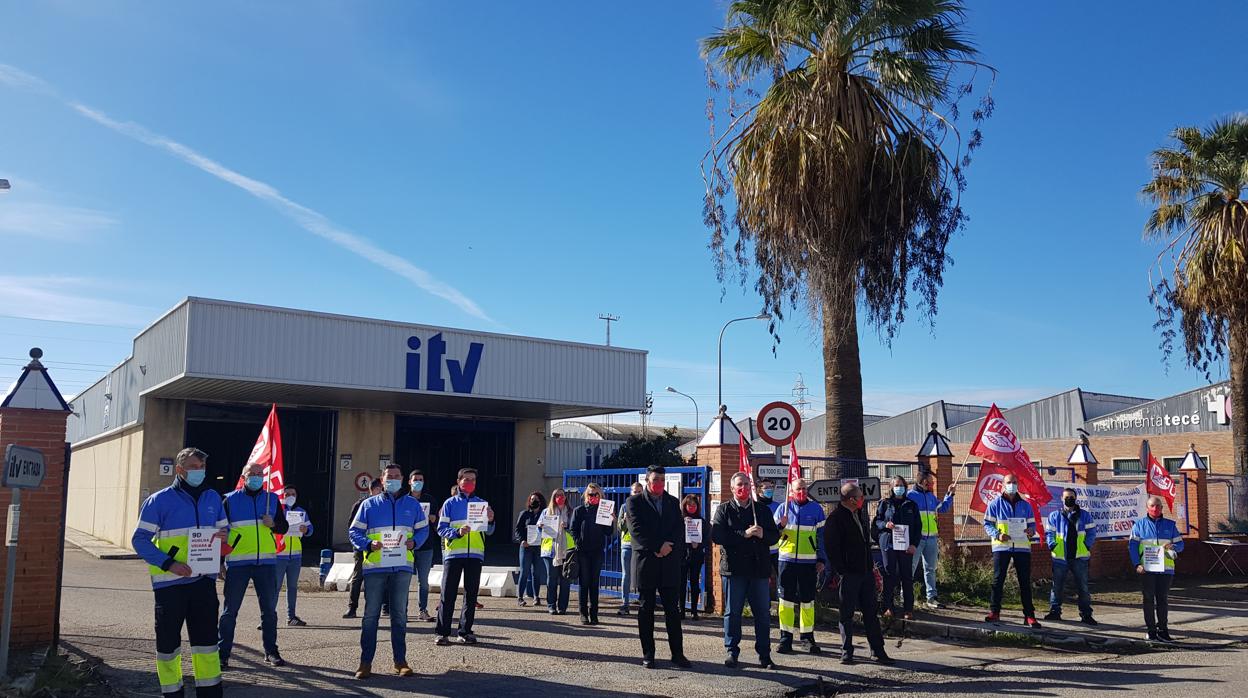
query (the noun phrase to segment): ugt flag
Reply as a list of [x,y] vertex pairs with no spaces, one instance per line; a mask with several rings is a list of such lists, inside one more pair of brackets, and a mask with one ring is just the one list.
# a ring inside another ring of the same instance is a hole
[[1032,464],[1028,455],[1021,445],[999,409],[994,403],[991,407],[971,448],[970,454],[1001,466],[1018,478],[1020,492],[1028,497],[1036,510],[1050,501],[1052,497],[1040,472]]
[[787,484],[786,488],[790,498],[791,498],[794,491],[794,484],[796,480],[801,479],[801,468],[795,446],[795,438],[790,444],[790,463],[787,476]]
[[1173,510],[1176,487],[1174,480],[1151,452],[1150,446],[1147,440],[1142,440],[1140,455],[1140,462],[1146,472],[1146,494],[1160,496],[1166,500],[1171,510]]

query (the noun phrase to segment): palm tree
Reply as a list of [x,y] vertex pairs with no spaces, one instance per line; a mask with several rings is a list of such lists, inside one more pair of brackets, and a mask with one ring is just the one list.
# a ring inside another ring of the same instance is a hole
[[[827,410],[826,455],[863,459],[865,452],[858,332],[858,309],[886,343],[891,342],[909,307],[907,291],[918,293],[920,310],[931,320],[947,259],[946,244],[966,220],[959,203],[969,154],[982,141],[976,129],[964,143],[956,128],[959,100],[971,93],[980,62],[962,29],[964,10],[960,0],[738,0],[729,6],[725,28],[702,41],[713,90],[726,80],[731,123],[717,136],[711,103],[712,145],[704,165],[707,188],[704,212],[722,283],[727,261],[738,266],[744,283],[751,268],[757,272],[754,286],[772,317],[782,317],[786,309],[806,308],[822,330]],[[986,96],[971,117],[976,124],[991,114],[992,101]],[[754,104],[737,105],[736,93],[743,88]]]
[[1153,179],[1141,189],[1144,197],[1156,206],[1145,226],[1145,238],[1166,243],[1156,262],[1161,279],[1155,283],[1150,297],[1160,316],[1157,327],[1162,330],[1162,348],[1167,359],[1172,351],[1178,325],[1187,362],[1210,378],[1210,366],[1229,356],[1232,414],[1231,421],[1236,485],[1236,513],[1248,512],[1248,201],[1244,197],[1248,184],[1248,115],[1215,122],[1207,128],[1180,127],[1170,134],[1175,146],[1158,149],[1152,154]]

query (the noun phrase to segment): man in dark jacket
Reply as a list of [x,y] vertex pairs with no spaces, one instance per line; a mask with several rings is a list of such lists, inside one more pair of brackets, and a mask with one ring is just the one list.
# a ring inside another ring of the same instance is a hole
[[857,484],[842,485],[839,504],[828,519],[824,537],[829,563],[834,573],[840,576],[840,628],[842,640],[841,664],[854,664],[853,629],[853,615],[856,609],[861,611],[868,641],[875,659],[882,664],[892,664],[893,660],[885,652],[883,637],[876,613],[876,594],[871,553],[871,539],[865,517],[860,514],[864,499]]
[[720,505],[715,513],[711,535],[713,543],[721,547],[720,572],[725,581],[724,620],[725,667],[734,668],[738,665],[739,645],[742,636],[741,621],[744,604],[748,601],[754,622],[755,644],[761,667],[771,669],[777,668],[770,658],[770,624],[769,581],[771,570],[771,559],[769,548],[779,540],[780,533],[766,503],[752,500],[749,477],[744,473],[737,473],[729,480],[733,499]]
[[685,557],[684,526],[679,500],[664,491],[666,474],[663,466],[653,465],[647,469],[645,492],[630,497],[626,504],[626,515],[633,546],[634,577],[641,602],[638,618],[639,633],[643,652],[643,666],[650,669],[655,667],[654,614],[657,594],[662,598],[672,664],[686,669],[692,665],[684,656],[680,609],[681,564]]

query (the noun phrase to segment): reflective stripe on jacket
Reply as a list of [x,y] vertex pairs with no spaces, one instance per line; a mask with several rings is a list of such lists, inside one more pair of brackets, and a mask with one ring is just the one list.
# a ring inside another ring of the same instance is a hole
[[190,529],[197,527],[210,527],[220,530],[227,526],[221,495],[207,486],[203,487],[196,501],[189,492],[183,490],[180,481],[151,495],[141,505],[138,522],[131,538],[132,547],[148,563],[153,589],[198,581],[201,577],[216,578],[217,574],[195,575],[180,577],[165,570],[167,563],[178,562],[187,563]]
[[277,553],[278,557],[291,558],[301,558],[303,549],[302,542],[302,537],[306,537],[311,535],[313,531],[313,526],[305,510],[301,507],[296,506],[289,509],[288,511],[302,513],[304,517],[303,525],[307,528],[302,536],[295,535],[292,531],[285,534],[283,538],[284,548]]
[[823,545],[823,529],[826,518],[821,504],[811,501],[799,506],[795,501],[788,501],[777,507],[773,518],[779,527],[781,518],[788,517],[787,525],[780,529],[779,554],[780,561],[794,563],[813,563],[826,560]]
[[1165,567],[1165,574],[1174,575],[1177,555],[1184,547],[1183,537],[1178,532],[1176,523],[1172,520],[1164,517],[1154,520],[1146,515],[1134,523],[1130,536],[1128,549],[1132,565],[1142,565],[1141,547],[1158,546],[1163,546],[1168,543],[1173,545],[1174,556],[1164,555]]
[[495,529],[494,521],[489,523],[486,531],[471,531],[465,536],[459,535],[459,529],[468,524],[468,502],[484,502],[476,496],[467,497],[461,493],[446,500],[439,513],[438,532],[443,541],[443,559],[466,558],[484,560],[485,536],[492,535]]
[[224,502],[229,522],[228,542],[232,550],[226,557],[227,568],[231,566],[272,565],[276,564],[276,541],[273,530],[262,523],[263,517],[267,515],[276,520],[283,515],[280,501],[276,494],[265,491],[261,491],[251,494],[242,488],[225,495]]
[[946,495],[941,501],[933,494],[915,484],[907,493],[907,497],[918,506],[922,528],[922,535],[924,539],[938,536],[938,530],[936,514],[949,512],[953,503],[953,495]]
[[[1011,502],[1002,494],[988,506],[984,519],[984,526],[986,533],[991,539],[993,552],[1008,552],[1031,553],[1030,535],[1034,530],[1035,515],[1031,504],[1020,496],[1016,502]],[[1008,532],[1008,523],[1009,519],[1023,519],[1027,534],[1024,540],[1011,539],[1007,542],[1000,542],[996,536]]]
[[[370,497],[362,502],[350,527],[349,536],[356,549],[364,553],[362,565],[363,574],[385,573],[397,570],[411,571],[414,560],[413,550],[419,548],[429,534],[428,522],[419,501],[405,494],[390,494],[384,493]],[[372,542],[383,542],[387,535],[401,534],[398,544],[405,548],[401,561],[386,560],[381,549],[371,550]],[[407,541],[412,541],[413,549],[406,550]]]
[[1083,509],[1079,510],[1078,530],[1072,535],[1069,530],[1069,516],[1064,510],[1060,509],[1050,513],[1046,526],[1046,543],[1050,547],[1054,563],[1066,564],[1066,546],[1073,537],[1076,542],[1076,550],[1075,559],[1090,560],[1090,550],[1095,540],[1096,525],[1090,513]]

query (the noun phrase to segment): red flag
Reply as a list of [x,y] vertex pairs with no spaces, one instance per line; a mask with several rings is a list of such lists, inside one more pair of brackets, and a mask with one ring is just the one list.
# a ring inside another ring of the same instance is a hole
[[986,512],[988,506],[1002,494],[1004,478],[1010,471],[993,463],[986,462],[981,464],[978,477],[971,497],[970,508],[981,513]]
[[787,484],[786,489],[789,494],[789,498],[791,498],[794,490],[794,482],[801,478],[801,469],[797,452],[795,446],[795,440],[790,442],[790,464],[788,469]]
[[749,479],[750,486],[751,498],[754,502],[758,500],[757,488],[754,478],[752,466],[749,459],[749,449],[744,439],[744,435],[739,432],[739,454],[740,460],[739,471],[746,474]]
[[1147,440],[1142,440],[1140,455],[1140,464],[1145,467],[1146,477],[1146,490],[1149,495],[1156,495],[1165,498],[1171,510],[1173,511],[1176,486],[1175,481],[1151,452],[1151,449]]
[[[284,475],[280,428],[275,404],[274,404],[248,459],[248,464],[255,463],[264,466],[264,490],[280,495],[284,488]],[[278,552],[284,550],[283,536],[276,534]],[[235,490],[240,489],[244,487],[244,479],[241,473]],[[272,512],[273,516],[278,512]]]
[[1029,498],[1036,510],[1048,503],[1052,497],[1040,472],[1033,464],[997,406],[993,403],[970,450],[970,455],[979,457],[988,462],[996,463],[1018,477],[1020,491]]

